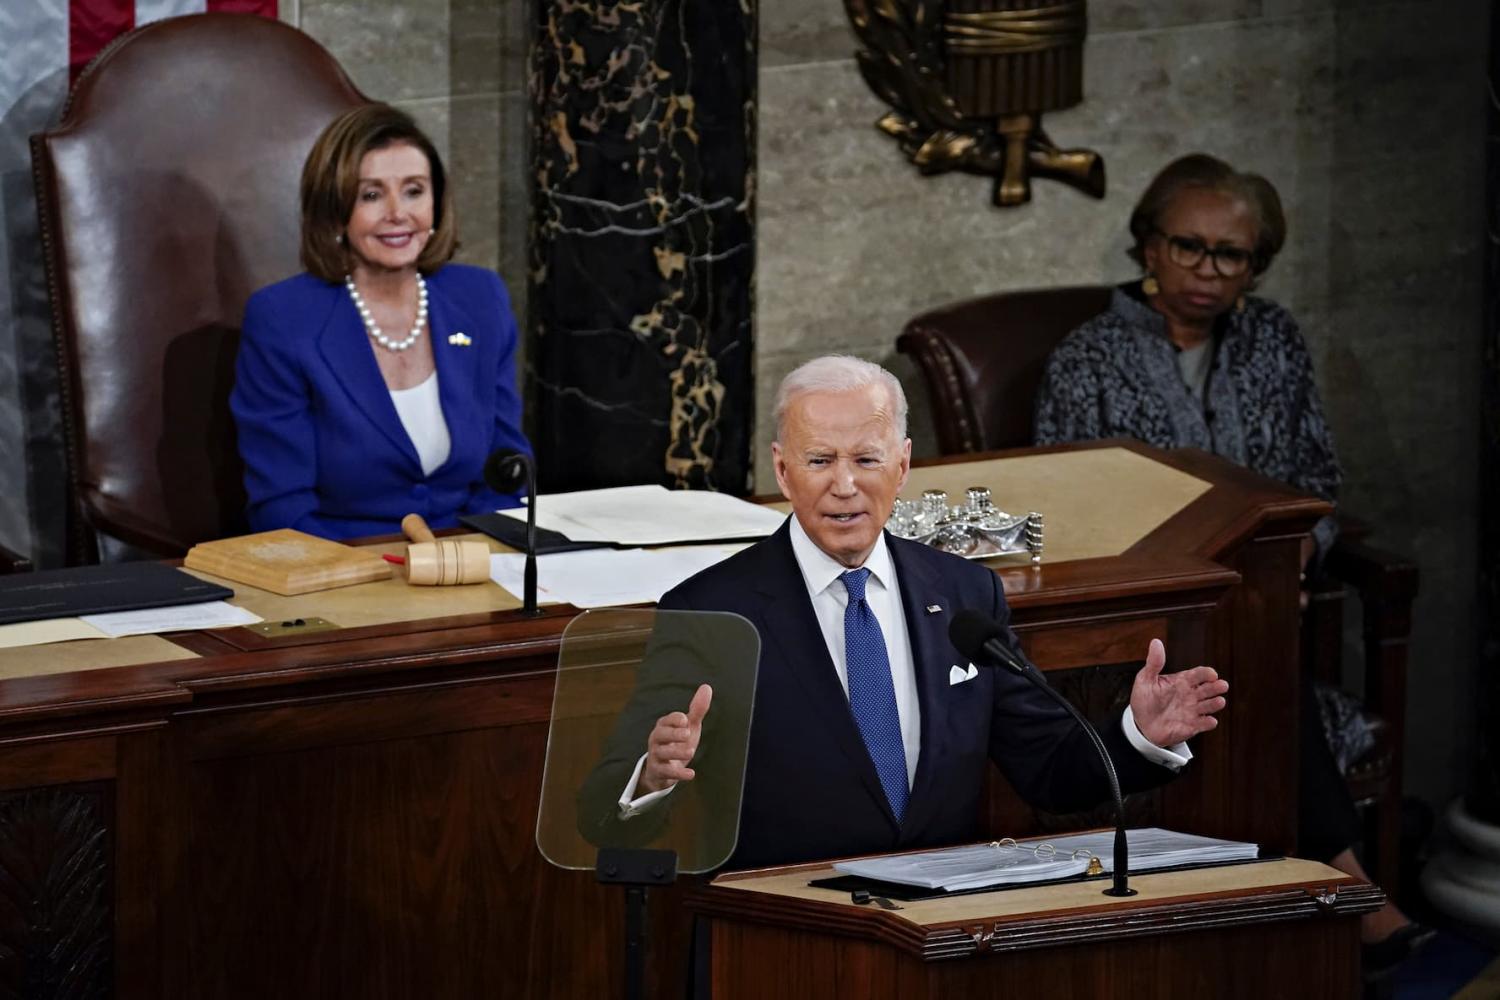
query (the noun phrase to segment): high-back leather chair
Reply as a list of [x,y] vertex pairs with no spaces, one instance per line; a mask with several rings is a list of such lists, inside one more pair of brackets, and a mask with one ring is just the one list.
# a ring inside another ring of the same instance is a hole
[[[999,293],[951,304],[923,313],[910,320],[896,342],[899,351],[913,357],[927,384],[940,451],[946,455],[1031,445],[1034,402],[1047,356],[1064,335],[1107,307],[1112,291],[1107,285]],[[1343,601],[1346,586],[1359,595],[1363,613],[1364,657],[1363,686],[1366,707],[1376,713],[1376,747],[1353,764],[1344,779],[1356,804],[1366,808],[1366,846],[1370,872],[1387,891],[1395,892],[1399,883],[1401,777],[1404,742],[1405,690],[1412,604],[1417,591],[1417,568],[1410,560],[1366,544],[1368,527],[1341,514],[1341,535],[1324,562],[1328,577],[1314,588],[1302,627],[1302,657],[1315,678],[1336,685],[1342,680]]]
[[944,455],[1026,446],[1032,442],[1032,408],[1047,356],[1063,335],[1106,308],[1112,291],[1109,287],[1087,286],[994,294],[937,308],[911,319],[896,343],[900,351],[914,357],[928,383],[939,447]]
[[32,137],[33,162],[60,374],[69,476],[68,559],[71,564],[97,559],[96,531],[160,555],[179,555],[197,541],[243,532],[245,493],[228,400],[243,308],[252,290],[300,271],[298,187],[302,164],[318,133],[338,114],[365,101],[330,54],[302,32],[274,20],[239,14],[201,14],[155,22],[119,38],[86,69],[74,86],[58,127]]

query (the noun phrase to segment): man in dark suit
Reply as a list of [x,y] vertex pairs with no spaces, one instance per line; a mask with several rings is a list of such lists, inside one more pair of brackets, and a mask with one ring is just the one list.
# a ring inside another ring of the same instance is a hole
[[[844,356],[812,360],[787,377],[778,396],[774,472],[795,513],[775,535],[684,582],[661,600],[662,610],[734,611],[756,625],[761,644],[734,867],[751,867],[953,843],[980,838],[985,761],[992,757],[1026,801],[1056,811],[1084,808],[1108,797],[1106,777],[1086,735],[1046,696],[1009,672],[971,668],[947,638],[949,621],[959,609],[980,609],[1003,625],[1010,648],[1020,656],[998,575],[980,565],[886,534],[883,529],[911,464],[904,395],[896,378],[873,364]],[[1165,649],[1154,639],[1126,710],[1104,733],[1124,790],[1140,790],[1164,781],[1191,756],[1183,742],[1215,725],[1228,685],[1208,666],[1164,675]],[[590,779],[623,791],[609,825],[654,827],[670,807],[674,785],[699,778],[694,758],[711,756],[713,690],[702,684],[685,709],[658,716],[636,758],[619,754]],[[642,733],[650,719],[636,719],[617,731]]]

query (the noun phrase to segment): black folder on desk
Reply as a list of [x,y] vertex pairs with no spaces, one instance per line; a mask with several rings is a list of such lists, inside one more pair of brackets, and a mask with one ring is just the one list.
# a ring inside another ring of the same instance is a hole
[[[525,552],[527,527],[526,521],[495,513],[460,515],[459,522],[495,539],[520,552]],[[606,542],[576,542],[559,532],[539,527],[536,530],[536,554],[541,555],[588,549],[607,548],[612,547]]]
[[[735,538],[715,538],[640,544],[594,541],[575,541],[562,533],[540,527],[536,528],[536,555],[545,555],[579,550],[609,548],[658,548],[710,544],[756,543],[766,537],[760,535]],[[527,522],[497,513],[485,514],[460,515],[458,519],[462,524],[498,540],[519,552],[525,552]]]
[[163,563],[142,561],[24,573],[0,577],[0,624],[172,606],[228,599],[234,595],[231,589],[202,580]]

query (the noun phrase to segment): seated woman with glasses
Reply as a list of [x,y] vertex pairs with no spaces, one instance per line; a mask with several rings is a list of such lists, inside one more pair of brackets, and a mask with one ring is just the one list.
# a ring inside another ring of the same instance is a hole
[[[1270,183],[1258,175],[1241,173],[1213,157],[1194,153],[1170,163],[1150,184],[1130,217],[1131,257],[1146,270],[1142,279],[1118,288],[1108,309],[1064,338],[1049,359],[1036,404],[1035,433],[1038,445],[1128,435],[1160,448],[1198,447],[1330,501],[1335,499],[1341,475],[1315,386],[1309,354],[1292,316],[1276,303],[1247,295],[1284,243],[1286,228],[1279,197]],[[1303,556],[1325,553],[1337,531],[1331,516],[1318,524]]]
[[[1342,476],[1315,382],[1309,352],[1290,313],[1276,303],[1248,295],[1283,244],[1287,229],[1279,196],[1269,181],[1201,153],[1170,162],[1150,184],[1130,217],[1131,257],[1146,270],[1142,279],[1116,288],[1108,309],[1069,334],[1049,356],[1036,402],[1035,439],[1038,445],[1124,436],[1161,448],[1198,447],[1324,499],[1335,501]],[[1368,878],[1350,849],[1359,834],[1358,819],[1335,760],[1335,748],[1346,764],[1368,748],[1368,727],[1346,694],[1304,690],[1299,851],[1359,877]],[[1361,919],[1368,968],[1396,964],[1431,935],[1390,905]],[[1303,544],[1303,565],[1316,564],[1334,540],[1337,525],[1331,516],[1323,518]]]

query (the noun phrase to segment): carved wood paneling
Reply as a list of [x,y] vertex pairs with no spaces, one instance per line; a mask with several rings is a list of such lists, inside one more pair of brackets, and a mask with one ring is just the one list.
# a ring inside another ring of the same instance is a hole
[[112,906],[110,886],[108,785],[98,784],[40,788],[0,795],[0,1000],[75,1000],[112,997]]

